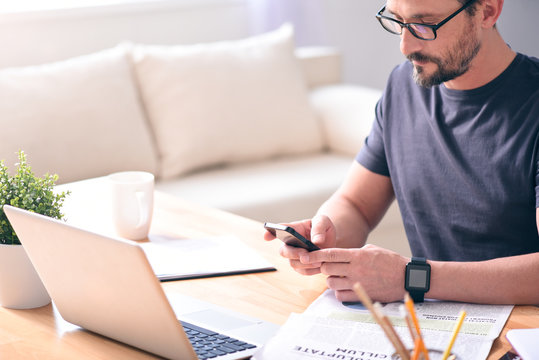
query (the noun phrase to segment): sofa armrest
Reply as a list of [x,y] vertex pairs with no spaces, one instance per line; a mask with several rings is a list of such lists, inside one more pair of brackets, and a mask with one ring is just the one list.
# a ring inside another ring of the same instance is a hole
[[310,89],[321,86],[339,83],[341,80],[341,55],[336,49],[329,47],[300,47],[295,50],[295,55],[299,60],[307,85]]
[[315,88],[311,91],[309,96],[311,104],[321,123],[327,146],[329,150],[354,156],[359,151],[371,129],[375,114],[375,106],[382,93],[381,90],[355,85],[332,85]]

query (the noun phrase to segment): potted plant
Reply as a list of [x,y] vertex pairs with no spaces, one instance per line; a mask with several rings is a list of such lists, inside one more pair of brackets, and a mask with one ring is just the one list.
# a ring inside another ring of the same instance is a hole
[[64,192],[56,194],[53,190],[59,176],[47,174],[42,177],[38,177],[34,175],[27,161],[26,155],[23,151],[19,151],[15,174],[11,176],[3,160],[0,161],[0,305],[5,307],[19,309],[39,307],[50,303],[50,298],[3,210],[4,205],[9,205],[58,219],[64,218],[61,209],[64,199],[68,194]]

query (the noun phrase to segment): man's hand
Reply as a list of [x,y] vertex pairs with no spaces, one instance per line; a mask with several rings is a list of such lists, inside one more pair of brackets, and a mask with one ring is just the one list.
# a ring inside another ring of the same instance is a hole
[[[388,302],[402,299],[404,295],[404,271],[409,259],[389,250],[372,245],[366,245],[361,248],[346,249],[336,248],[337,242],[336,228],[330,219],[323,215],[317,215],[313,219],[287,224],[321,248],[321,250],[310,252],[304,249],[283,245],[280,249],[280,255],[288,259],[292,267],[298,272],[304,275],[313,275],[322,273],[328,276],[327,283],[329,288],[335,290],[336,296],[340,301],[357,301],[358,299],[352,288],[356,282],[360,282],[367,292],[375,301]],[[265,232],[264,240],[271,240],[276,239],[271,233]]]
[[327,282],[328,287],[334,290],[338,301],[357,301],[358,299],[352,288],[355,283],[360,282],[373,301],[387,302],[396,301],[402,299],[404,295],[404,274],[406,265],[409,259],[389,250],[372,245],[367,245],[357,249],[346,249],[332,248],[311,252],[298,252],[300,262],[305,270],[319,269],[321,273],[328,275]]
[[[317,215],[312,219],[286,224],[285,225],[293,227],[298,232],[305,237],[321,248],[328,248],[336,246],[336,234],[335,227],[331,221],[327,216]],[[315,263],[304,264],[299,261],[301,255],[309,252],[305,249],[284,245],[280,249],[280,255],[288,259],[292,267],[298,272],[304,275],[313,275],[321,273],[320,267],[322,263]],[[276,238],[268,230],[264,235],[264,239],[269,241]]]

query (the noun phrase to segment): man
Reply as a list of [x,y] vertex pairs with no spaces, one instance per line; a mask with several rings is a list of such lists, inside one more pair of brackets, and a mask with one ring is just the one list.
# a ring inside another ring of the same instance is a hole
[[[503,0],[389,0],[376,16],[383,27],[401,37],[400,50],[410,60],[394,69],[377,107],[373,128],[344,182],[335,194],[323,204],[313,219],[290,224],[322,249],[309,253],[303,249],[283,246],[280,252],[298,272],[306,275],[327,274],[327,284],[341,301],[358,300],[351,287],[358,281],[376,301],[388,302],[402,299],[406,288],[415,290],[419,302],[423,297],[476,303],[539,304],[539,60],[515,53],[503,40],[495,26],[503,6]],[[398,201],[413,256],[427,258],[426,263],[420,263],[419,279],[412,279],[416,274],[409,258],[373,245],[364,245],[369,233],[381,219],[395,197]],[[275,238],[266,232],[265,240]],[[425,275],[429,264],[430,279]]]

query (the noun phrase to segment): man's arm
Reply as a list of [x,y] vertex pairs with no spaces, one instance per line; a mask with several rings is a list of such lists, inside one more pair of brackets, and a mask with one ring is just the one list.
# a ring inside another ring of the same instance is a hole
[[432,267],[430,292],[426,293],[426,297],[467,302],[498,304],[539,304],[539,253],[522,255],[495,259],[479,262],[443,262],[429,261]]
[[[429,261],[432,268],[430,290],[426,295],[427,298],[468,302],[496,304],[539,304],[539,253],[528,254],[475,262],[455,262]],[[328,286],[335,291],[338,299],[342,301],[358,300],[351,288],[354,283],[359,281],[374,300],[388,302],[402,299],[404,292],[404,271],[408,259],[388,250],[369,245],[357,250],[337,249],[326,249],[301,255],[302,264],[317,263],[321,264],[321,272],[328,275]],[[539,230],[539,210],[536,210],[536,222]]]
[[[427,296],[438,298],[471,302],[492,303],[539,304],[539,253],[533,253],[524,255],[495,259],[481,262],[469,263],[455,263],[431,262],[432,270],[431,288]],[[536,211],[536,222],[539,233],[539,207]],[[457,282],[451,279],[462,279]]]
[[[322,248],[333,248],[337,247],[352,248],[359,248],[364,245],[369,232],[374,228],[383,216],[394,199],[394,195],[390,178],[371,172],[354,161],[342,185],[321,207],[314,218],[287,224]],[[291,266],[300,273],[306,275],[312,275],[320,273],[321,262],[313,262],[306,264],[299,261],[300,255],[307,253],[305,249],[283,246],[280,250],[280,254],[289,260]],[[264,240],[272,240],[276,238],[267,231],[264,235]]]
[[[350,248],[363,246],[369,233],[380,221],[394,199],[394,194],[391,181],[388,177],[371,172],[358,163],[354,161],[345,180],[338,190],[320,208],[317,214],[325,215],[329,217],[337,229],[337,243],[330,247]],[[312,237],[316,237],[316,230],[313,225]]]

